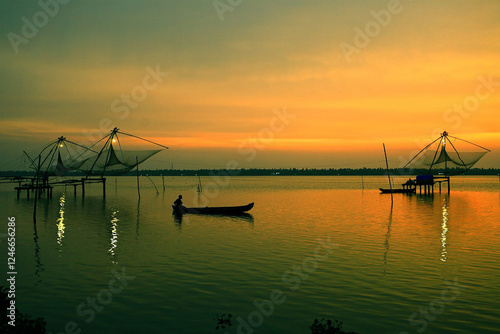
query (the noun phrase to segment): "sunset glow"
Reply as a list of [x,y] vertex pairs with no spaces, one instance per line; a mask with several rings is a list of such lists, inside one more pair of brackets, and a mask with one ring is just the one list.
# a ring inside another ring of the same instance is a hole
[[[9,38],[4,38],[0,53],[2,77],[0,135],[3,143],[0,149],[9,161],[20,157],[23,148],[32,150],[62,135],[82,143],[106,134],[113,126],[171,147],[158,159],[186,164],[223,164],[230,159],[241,159],[241,145],[262,144],[254,167],[293,167],[358,163],[357,167],[382,165],[382,142],[386,143],[390,156],[407,155],[434,139],[445,130],[458,137],[475,142],[492,150],[479,166],[496,167],[500,161],[500,112],[500,74],[498,70],[500,25],[497,15],[500,5],[498,1],[466,2],[401,1],[385,26],[379,23],[379,33],[368,32],[369,43],[347,57],[340,46],[345,43],[356,47],[357,27],[362,31],[376,20],[374,14],[390,9],[387,1],[310,3],[277,1],[270,4],[264,1],[243,2],[232,11],[225,12],[222,21],[211,2],[170,3],[158,1],[136,2],[91,2],[73,2],[61,7],[58,14],[25,44],[13,45]],[[22,36],[23,16],[30,18],[40,9],[36,3],[29,5],[10,3],[2,5],[2,36],[12,33]],[[273,130],[271,123],[277,109],[294,116]],[[164,165],[158,162],[151,167],[160,168]],[[303,163],[305,152],[309,163]]]

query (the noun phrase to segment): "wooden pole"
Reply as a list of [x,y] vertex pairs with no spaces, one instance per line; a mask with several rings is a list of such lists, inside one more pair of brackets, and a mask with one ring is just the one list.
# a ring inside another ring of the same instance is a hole
[[150,181],[153,185],[157,193],[158,196],[159,194],[159,192],[156,186],[152,180],[148,175],[147,173],[146,176]]
[[362,178],[362,190],[364,190],[364,182],[363,175],[361,176]]
[[386,165],[388,176],[389,183],[391,195],[391,203],[393,203],[393,197],[392,186],[391,181],[389,168],[387,156],[386,152],[385,143],[383,143],[384,153],[385,157]]
[[137,173],[137,183],[138,197],[140,200],[140,191],[139,174],[139,167],[138,158],[136,155]]
[[162,174],[162,181],[163,189],[163,193],[165,190],[165,186],[164,177]]

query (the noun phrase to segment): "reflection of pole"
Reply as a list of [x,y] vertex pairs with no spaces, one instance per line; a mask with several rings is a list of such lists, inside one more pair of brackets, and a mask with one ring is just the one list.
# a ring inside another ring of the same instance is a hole
[[[39,155],[38,164],[37,170],[35,178],[36,178],[35,189],[35,199],[34,204],[33,219],[36,229],[36,219],[37,201],[38,197],[39,177],[40,169],[41,155]],[[27,191],[29,192],[29,188]]]
[[390,246],[389,242],[391,233],[391,229],[393,213],[393,205],[391,205],[391,207],[389,221],[387,228],[385,243],[384,262],[384,276],[386,273],[387,257],[389,250]]
[[140,200],[140,191],[139,176],[139,170],[138,165],[139,167],[138,158],[136,155],[137,172],[137,183],[138,197]]
[[138,238],[139,234],[140,215],[140,199],[138,200],[137,209],[136,226],[136,239]]
[[200,175],[198,173],[199,182],[198,187],[198,191],[199,193],[202,192],[202,187]]
[[103,197],[106,197],[106,178],[104,178],[102,179],[103,187]]
[[391,196],[391,203],[393,203],[393,197],[392,186],[390,177],[390,173],[388,163],[387,156],[386,152],[385,143],[383,143],[384,153],[385,157],[386,165],[388,176],[389,183]]

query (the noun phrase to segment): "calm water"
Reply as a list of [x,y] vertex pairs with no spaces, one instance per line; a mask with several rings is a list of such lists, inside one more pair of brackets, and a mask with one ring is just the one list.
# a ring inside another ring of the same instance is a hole
[[[498,333],[500,326],[500,249],[500,189],[498,177],[458,177],[452,180],[452,195],[436,193],[433,197],[395,195],[392,209],[389,195],[380,195],[377,188],[386,185],[385,178],[365,177],[363,191],[360,177],[339,177],[233,177],[227,186],[217,189],[204,177],[204,196],[211,197],[209,205],[239,205],[256,202],[250,216],[232,217],[186,215],[181,221],[172,216],[170,205],[180,193],[189,207],[196,200],[205,204],[205,199],[195,194],[197,179],[189,177],[165,177],[166,191],[162,192],[160,176],[152,178],[160,190],[159,196],[146,176],[141,178],[141,201],[138,197],[134,177],[108,178],[107,197],[103,200],[99,185],[89,186],[85,198],[71,189],[55,188],[52,199],[39,201],[36,232],[32,222],[33,198],[17,200],[11,184],[0,186],[0,202],[6,231],[8,215],[17,218],[17,304],[21,311],[46,318],[49,332],[64,332],[68,322],[73,322],[85,333],[215,333],[215,314],[233,313],[233,325],[227,332],[237,334],[238,316],[245,320],[245,333],[310,333],[308,327],[315,318],[324,317],[343,321],[344,329],[364,333],[457,333]],[[0,262],[6,264],[6,241],[2,237]],[[116,273],[125,274],[120,283],[114,278]],[[254,301],[266,308],[261,312]]]

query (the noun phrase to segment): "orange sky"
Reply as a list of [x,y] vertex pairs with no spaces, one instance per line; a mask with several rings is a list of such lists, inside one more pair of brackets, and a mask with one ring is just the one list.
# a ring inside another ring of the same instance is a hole
[[[389,1],[339,2],[247,1],[219,16],[211,2],[144,2],[122,1],[71,3],[65,6],[25,44],[13,45],[8,37],[3,39],[1,51],[0,151],[9,161],[18,158],[24,149],[33,150],[63,134],[75,142],[89,142],[84,133],[104,134],[115,125],[126,132],[155,140],[172,148],[150,162],[155,169],[173,163],[183,168],[223,166],[230,160],[236,160],[246,167],[379,167],[383,159],[382,142],[386,143],[394,164],[437,137],[442,130],[492,149],[479,166],[498,167],[500,144],[500,74],[498,69],[500,24],[498,20],[499,1],[467,1],[403,1],[390,12]],[[13,33],[22,36],[23,16],[31,19],[41,8],[35,3],[30,5],[9,4],[2,7],[2,37]],[[356,28],[366,32],[370,25],[379,29],[368,37],[369,43],[346,58],[340,45],[356,47]],[[256,157],[251,162],[243,151],[250,147],[256,149]],[[292,115],[284,122],[275,119],[277,110]],[[151,73],[155,68],[164,73],[156,81]],[[383,26],[374,19],[390,13]],[[128,94],[129,104],[123,101]]]

